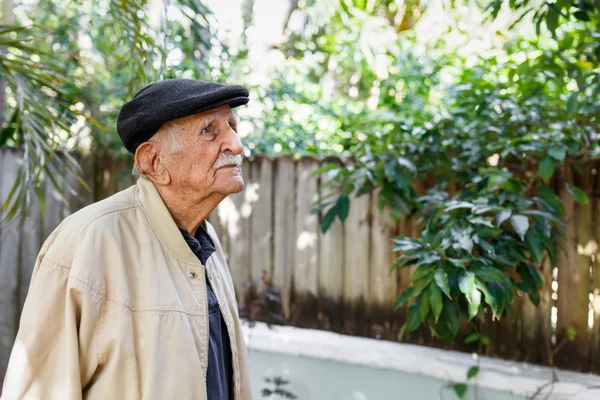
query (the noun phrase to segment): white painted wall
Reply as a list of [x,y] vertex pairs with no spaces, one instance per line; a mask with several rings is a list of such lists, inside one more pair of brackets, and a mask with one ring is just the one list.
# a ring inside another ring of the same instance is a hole
[[[254,328],[245,327],[245,335],[250,354],[254,397],[261,400],[260,391],[265,385],[263,377],[281,376],[290,380],[290,390],[297,395],[299,400],[380,400],[395,399],[436,400],[440,399],[439,391],[449,382],[464,382],[468,369],[477,363],[477,358],[469,354],[414,345],[341,335],[329,332],[277,326],[270,329],[264,324],[257,324]],[[476,400],[508,400],[525,399],[552,379],[552,370],[548,368],[484,357],[479,357],[480,374],[470,382],[477,386],[470,389],[466,398]],[[600,400],[600,376],[556,370],[559,381],[554,386],[551,393],[547,390],[542,391],[538,399]],[[457,398],[449,389],[442,394],[444,400]]]

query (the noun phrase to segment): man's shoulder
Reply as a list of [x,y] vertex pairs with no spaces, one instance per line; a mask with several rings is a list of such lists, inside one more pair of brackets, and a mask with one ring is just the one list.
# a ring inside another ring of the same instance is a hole
[[122,217],[123,212],[127,210],[139,207],[140,204],[137,198],[137,186],[134,185],[107,198],[87,206],[67,217],[63,223],[67,224],[82,230],[92,225],[100,225],[109,224],[113,219]]
[[125,221],[136,218],[135,212],[139,211],[140,205],[137,199],[137,188],[135,185],[114,195],[85,207],[65,218],[50,236],[46,256],[55,262],[67,267],[71,262],[74,252],[84,236],[90,239],[113,234],[119,230],[121,225],[120,221]]

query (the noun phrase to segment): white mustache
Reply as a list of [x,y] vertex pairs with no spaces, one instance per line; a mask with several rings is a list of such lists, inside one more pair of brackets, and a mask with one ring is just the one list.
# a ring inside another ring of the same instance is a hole
[[217,169],[225,166],[234,165],[238,167],[242,166],[242,160],[243,160],[241,155],[236,155],[224,153],[221,153],[216,161],[214,165],[215,169]]

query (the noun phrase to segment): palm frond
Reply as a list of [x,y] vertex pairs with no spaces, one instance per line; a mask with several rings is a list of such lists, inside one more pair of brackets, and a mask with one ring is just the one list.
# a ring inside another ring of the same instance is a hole
[[4,47],[4,53],[0,57],[0,77],[10,89],[12,101],[8,105],[11,110],[11,118],[4,124],[0,136],[0,146],[16,147],[23,150],[23,157],[17,177],[7,197],[1,205],[5,222],[9,222],[19,216],[23,220],[28,212],[31,195],[40,191],[40,186],[44,178],[49,178],[66,201],[63,190],[69,174],[73,174],[80,180],[81,168],[70,159],[66,163],[59,154],[66,138],[70,137],[70,126],[79,115],[69,107],[76,101],[62,89],[67,78],[62,73],[50,56],[28,44],[41,39],[40,32],[33,27],[13,27],[0,30],[0,46]]

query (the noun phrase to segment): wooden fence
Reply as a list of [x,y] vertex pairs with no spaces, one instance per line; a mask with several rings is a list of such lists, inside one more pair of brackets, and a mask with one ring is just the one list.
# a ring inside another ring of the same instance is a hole
[[[349,217],[343,227],[337,220],[324,236],[319,229],[320,216],[310,214],[313,201],[327,192],[326,177],[313,177],[313,171],[321,165],[317,159],[281,157],[276,159],[258,158],[244,163],[245,191],[226,198],[209,218],[215,227],[224,246],[239,298],[244,298],[245,283],[267,272],[274,286],[280,289],[286,323],[350,334],[395,340],[405,317],[405,308],[393,312],[393,304],[398,294],[409,285],[410,269],[397,270],[390,274],[389,268],[395,258],[390,239],[395,236],[417,236],[421,233],[415,221],[405,220],[394,222],[387,213],[378,210],[371,195],[352,200]],[[540,266],[545,283],[538,308],[518,293],[515,297],[516,318],[485,322],[484,333],[491,338],[491,344],[482,350],[488,355],[584,371],[600,372],[600,256],[597,244],[600,238],[600,203],[598,198],[600,179],[595,166],[587,166],[581,176],[568,168],[558,171],[555,184],[564,187],[563,182],[571,182],[584,189],[590,197],[590,204],[583,205],[573,202],[567,192],[560,193],[567,210],[567,254],[561,257],[558,268],[553,270],[548,263]],[[4,371],[15,334],[36,255],[43,241],[64,217],[83,206],[102,199],[134,183],[128,162],[104,156],[85,157],[81,162],[91,191],[81,190],[79,196],[69,196],[68,204],[63,203],[49,184],[46,188],[46,212],[43,218],[36,203],[24,225],[0,225],[0,372]],[[13,150],[0,149],[0,199],[5,199],[17,174],[20,154]],[[405,336],[404,341],[465,351],[477,351],[476,345],[464,345],[461,340],[470,332],[464,327],[453,345],[432,338],[423,328]],[[575,341],[567,340],[568,326],[576,331]]]

